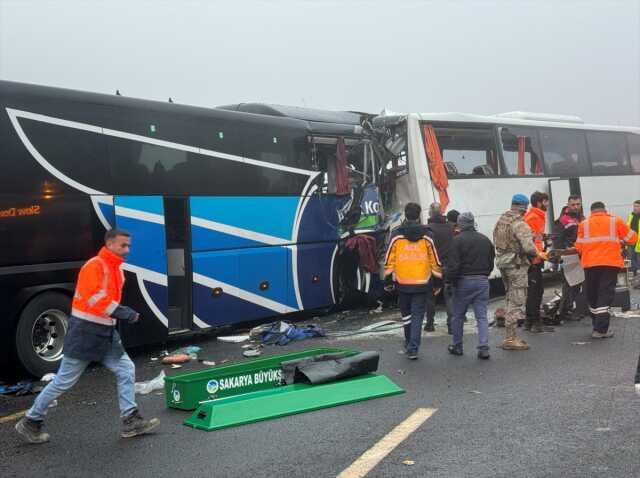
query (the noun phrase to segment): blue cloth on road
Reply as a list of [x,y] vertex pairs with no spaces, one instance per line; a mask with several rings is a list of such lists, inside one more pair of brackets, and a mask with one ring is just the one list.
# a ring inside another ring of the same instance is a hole
[[453,341],[454,346],[462,349],[463,345],[463,324],[465,315],[469,306],[473,307],[478,331],[478,349],[489,349],[489,338],[487,312],[487,308],[490,295],[489,294],[490,287],[488,278],[485,276],[463,276],[458,281],[454,291],[454,314],[452,323]]
[[260,337],[262,341],[266,344],[286,345],[292,341],[301,340],[316,337],[323,337],[327,335],[325,333],[321,328],[314,325],[310,325],[299,327],[283,322],[276,322],[267,330],[261,332]]

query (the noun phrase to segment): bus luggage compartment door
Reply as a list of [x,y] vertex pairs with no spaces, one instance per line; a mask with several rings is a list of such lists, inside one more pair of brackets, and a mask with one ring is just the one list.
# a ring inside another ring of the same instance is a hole
[[217,326],[267,317],[295,311],[297,307],[293,302],[293,294],[289,294],[290,282],[290,275],[288,271],[289,255],[286,246],[269,246],[217,251],[193,252],[193,306],[194,314],[210,326]]
[[119,327],[126,345],[138,345],[167,338],[169,323],[167,311],[168,307],[168,291],[165,219],[163,198],[159,196],[116,196],[114,199],[116,228],[127,230],[132,236],[131,249],[122,268],[127,271],[122,303],[135,309],[142,315],[142,321],[137,324],[120,324]]

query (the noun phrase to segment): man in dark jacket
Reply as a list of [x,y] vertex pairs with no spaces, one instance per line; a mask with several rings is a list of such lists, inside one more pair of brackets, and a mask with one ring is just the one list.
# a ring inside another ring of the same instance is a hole
[[[441,212],[441,206],[438,202],[430,205],[427,227],[431,232],[439,258],[444,268],[446,268],[449,251],[454,235],[454,225],[448,222],[446,217]],[[436,308],[437,293],[429,296],[426,310],[426,322],[424,330],[428,332],[435,331],[434,323]],[[446,284],[442,290],[444,297],[447,315],[447,325],[448,333],[451,333],[452,303],[452,298],[453,292],[450,284]]]
[[468,306],[473,307],[478,331],[478,358],[489,359],[489,338],[487,312],[489,297],[489,282],[488,277],[494,268],[495,250],[491,241],[484,235],[476,231],[475,220],[472,212],[463,212],[458,218],[458,225],[461,231],[453,240],[449,253],[445,277],[454,284],[454,311],[452,324],[453,338],[453,344],[448,347],[449,352],[454,355],[463,355],[463,322]]
[[[559,248],[564,249],[574,248],[577,237],[578,224],[584,220],[582,213],[582,204],[580,196],[572,195],[568,199],[567,206],[564,207],[558,220],[559,232],[559,239],[558,244]],[[563,273],[562,275],[562,297],[559,306],[559,315],[561,321],[581,320],[582,316],[574,314],[573,310],[575,301],[581,290],[582,284],[578,284],[573,286],[569,285]]]
[[24,440],[30,443],[46,443],[50,435],[42,430],[44,417],[51,402],[75,385],[91,362],[100,362],[116,375],[122,426],[121,437],[127,438],[146,433],[157,427],[160,423],[157,417],[146,421],[140,416],[135,399],[135,366],[123,348],[120,338],[115,326],[119,319],[135,324],[139,319],[139,314],[127,307],[120,304],[124,282],[124,276],[121,267],[130,248],[131,238],[128,232],[115,229],[105,233],[105,245],[96,256],[87,261],[80,270],[64,343],[64,355],[56,376],[40,393],[24,418],[17,423],[15,428]]

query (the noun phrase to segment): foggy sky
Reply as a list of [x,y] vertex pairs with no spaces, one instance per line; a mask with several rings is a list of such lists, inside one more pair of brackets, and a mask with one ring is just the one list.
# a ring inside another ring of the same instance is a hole
[[123,95],[166,101],[170,95],[175,102],[211,106],[240,102],[260,101],[332,109],[348,109],[375,113],[382,110],[431,112],[456,111],[485,114],[519,110],[580,115],[590,123],[640,125],[640,1],[576,1],[572,0],[504,1],[304,1],[154,1],[0,0],[0,79],[4,79],[108,93],[119,89]]

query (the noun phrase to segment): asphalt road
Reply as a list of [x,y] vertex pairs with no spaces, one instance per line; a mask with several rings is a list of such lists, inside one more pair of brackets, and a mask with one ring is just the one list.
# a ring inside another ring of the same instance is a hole
[[[145,416],[158,416],[163,423],[156,434],[129,440],[120,439],[115,383],[108,371],[95,367],[50,411],[46,425],[53,441],[39,446],[22,444],[12,430],[15,420],[0,424],[0,477],[142,476],[147,477],[258,477],[267,476],[334,477],[419,407],[437,408],[437,412],[384,459],[367,476],[456,477],[640,477],[640,398],[633,394],[633,377],[640,344],[640,318],[613,319],[616,336],[611,340],[591,341],[588,319],[559,328],[553,333],[525,337],[533,347],[527,352],[508,352],[492,347],[491,361],[479,361],[475,356],[475,335],[465,336],[465,355],[457,358],[445,352],[449,339],[443,332],[424,337],[420,360],[411,363],[398,353],[399,339],[395,334],[338,340],[318,339],[265,350],[269,354],[331,344],[381,352],[381,371],[406,390],[406,394],[212,432],[203,432],[181,425],[187,414],[165,408],[162,395],[140,396],[139,405]],[[200,355],[213,360],[241,360],[241,347],[210,339],[197,343],[205,349]],[[134,355],[139,380],[153,378],[161,367],[148,359],[158,351]],[[34,397],[3,399],[0,403],[0,417],[25,409]],[[498,344],[504,329],[492,329],[492,346]],[[416,462],[411,466],[403,464],[406,459]]]

